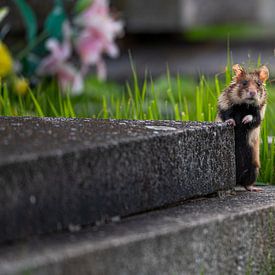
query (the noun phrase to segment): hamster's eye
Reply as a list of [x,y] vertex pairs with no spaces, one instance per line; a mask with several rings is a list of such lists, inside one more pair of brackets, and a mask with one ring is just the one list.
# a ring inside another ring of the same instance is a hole
[[262,84],[263,83],[259,80],[257,80],[256,83],[259,88]]
[[242,83],[243,86],[247,86],[248,85],[248,81],[247,80],[243,80]]

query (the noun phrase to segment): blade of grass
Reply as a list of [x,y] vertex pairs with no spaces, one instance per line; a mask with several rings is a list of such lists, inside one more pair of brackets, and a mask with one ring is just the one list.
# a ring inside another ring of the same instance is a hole
[[38,116],[43,117],[45,116],[42,110],[40,105],[33,94],[31,90],[29,88],[29,93],[34,104],[35,108],[36,111]]

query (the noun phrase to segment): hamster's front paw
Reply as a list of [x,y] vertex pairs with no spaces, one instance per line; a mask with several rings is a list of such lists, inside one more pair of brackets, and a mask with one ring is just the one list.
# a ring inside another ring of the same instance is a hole
[[236,124],[235,120],[231,118],[231,119],[226,120],[225,123],[226,123],[231,126],[234,126],[235,128]]
[[244,117],[242,121],[243,124],[247,124],[251,122],[252,122],[253,118],[253,116],[252,115],[248,115]]

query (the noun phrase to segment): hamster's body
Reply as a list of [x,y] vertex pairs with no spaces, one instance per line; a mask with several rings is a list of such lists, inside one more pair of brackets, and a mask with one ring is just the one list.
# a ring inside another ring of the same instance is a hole
[[232,68],[236,75],[231,85],[219,96],[217,121],[223,121],[234,126],[235,134],[236,173],[236,183],[243,186],[250,191],[260,191],[262,190],[253,186],[257,178],[260,166],[259,150],[260,140],[260,126],[265,114],[267,96],[264,83],[268,78],[269,73],[267,68],[263,66],[257,71],[250,73],[246,73],[244,69],[238,65],[236,65]]

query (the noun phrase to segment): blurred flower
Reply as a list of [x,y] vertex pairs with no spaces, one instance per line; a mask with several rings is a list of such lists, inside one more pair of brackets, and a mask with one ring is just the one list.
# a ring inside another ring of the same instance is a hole
[[56,73],[58,81],[60,86],[63,91],[70,90],[75,94],[75,95],[80,94],[83,89],[83,79],[81,74],[77,72],[77,70],[71,65],[67,63],[68,64],[63,63],[59,68]]
[[98,73],[101,78],[105,78],[106,74],[105,65],[101,55],[107,54],[111,57],[117,57],[119,53],[118,47],[116,45],[114,41],[117,35],[121,33],[123,29],[123,25],[121,21],[115,21],[110,15],[109,6],[107,0],[95,0],[86,10],[77,17],[75,21],[77,25],[81,27],[82,31],[76,41],[76,47],[77,51],[80,56],[84,69],[91,65],[96,65],[97,67]]
[[14,89],[16,93],[16,94],[20,95],[24,95],[28,92],[29,86],[29,81],[27,79],[23,78],[16,78],[14,84]]
[[43,75],[55,75],[66,62],[69,57],[70,57],[71,53],[71,47],[69,43],[65,42],[62,44],[57,40],[53,38],[50,38],[46,43],[46,47],[50,53],[50,54],[43,59],[42,60],[39,67],[38,68],[38,74]]
[[64,90],[68,89],[72,89],[73,92],[78,93],[83,89],[83,80],[81,74],[77,72],[75,68],[67,61],[71,57],[72,49],[70,39],[70,30],[68,24],[64,24],[63,33],[64,31],[64,42],[62,43],[55,39],[51,38],[46,43],[46,48],[49,50],[50,54],[42,60],[38,68],[37,73],[43,76],[57,76],[58,82],[62,89]]
[[11,55],[7,47],[0,41],[0,77],[4,77],[8,75],[12,70],[13,66],[13,63]]

